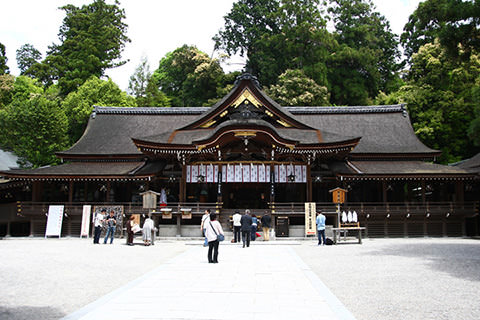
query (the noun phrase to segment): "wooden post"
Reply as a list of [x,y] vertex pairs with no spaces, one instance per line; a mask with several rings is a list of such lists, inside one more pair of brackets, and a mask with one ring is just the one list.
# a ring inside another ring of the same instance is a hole
[[455,202],[459,203],[463,203],[464,201],[464,182],[462,181],[457,181],[455,185]]
[[311,166],[309,165],[307,165],[307,198],[307,202],[312,202],[312,183],[311,170]]
[[106,199],[106,202],[110,202],[110,195],[111,185],[110,181],[107,181]]
[[182,175],[180,179],[179,194],[179,202],[183,203],[186,202],[186,165],[182,165]]
[[73,180],[70,180],[69,183],[69,189],[68,202],[71,203],[73,202],[73,187],[74,185]]
[[382,180],[382,200],[385,204],[388,200],[387,197],[387,190],[386,181],[384,180]]
[[422,180],[421,182],[422,198],[422,203],[425,203],[426,201],[426,192],[425,194],[426,185],[425,180]]
[[43,187],[43,182],[37,181],[33,181],[32,184],[32,202],[40,202],[41,200],[42,191]]

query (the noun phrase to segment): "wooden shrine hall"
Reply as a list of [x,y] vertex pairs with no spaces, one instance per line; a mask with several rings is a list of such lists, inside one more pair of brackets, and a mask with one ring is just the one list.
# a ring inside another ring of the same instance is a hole
[[[17,169],[0,172],[8,182],[0,184],[0,223],[6,234],[42,235],[45,225],[45,214],[49,204],[62,203],[68,215],[61,233],[72,235],[79,234],[81,213],[83,204],[121,206],[123,215],[147,213],[142,206],[141,193],[149,189],[160,194],[155,222],[160,228],[160,236],[190,236],[199,234],[200,217],[206,207],[219,211],[221,222],[228,228],[230,215],[236,210],[250,209],[260,217],[267,211],[277,218],[288,219],[290,236],[303,236],[305,202],[313,202],[327,214],[327,224],[335,225],[335,206],[328,191],[338,186],[348,190],[347,201],[343,206],[345,210],[355,210],[362,225],[366,227],[365,236],[461,236],[478,234],[478,174],[459,167],[435,164],[434,160],[441,153],[424,145],[415,135],[405,105],[338,107],[283,107],[267,96],[254,76],[245,74],[238,78],[232,91],[212,107],[160,108],[127,108],[95,106],[83,136],[68,150],[56,153],[64,164],[28,170]],[[168,209],[169,215],[163,215],[160,208]],[[182,217],[182,211],[191,213]]]

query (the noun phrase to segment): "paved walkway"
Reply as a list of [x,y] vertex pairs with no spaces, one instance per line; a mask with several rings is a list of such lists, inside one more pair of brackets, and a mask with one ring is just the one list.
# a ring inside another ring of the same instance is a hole
[[131,319],[258,319],[266,320],[297,319],[355,319],[352,315],[290,247],[279,245],[272,246],[256,245],[243,249],[240,245],[219,245],[219,264],[207,264],[207,249],[196,245],[152,271],[75,312],[63,319],[95,319],[108,320]]

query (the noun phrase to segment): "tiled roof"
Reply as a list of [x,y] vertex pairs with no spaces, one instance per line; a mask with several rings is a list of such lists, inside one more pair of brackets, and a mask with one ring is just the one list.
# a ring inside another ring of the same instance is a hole
[[331,166],[332,171],[341,176],[373,177],[378,176],[410,176],[425,177],[432,176],[439,177],[443,176],[456,177],[471,177],[471,174],[466,170],[450,166],[431,163],[420,161],[349,161],[345,162],[340,162],[332,163]]

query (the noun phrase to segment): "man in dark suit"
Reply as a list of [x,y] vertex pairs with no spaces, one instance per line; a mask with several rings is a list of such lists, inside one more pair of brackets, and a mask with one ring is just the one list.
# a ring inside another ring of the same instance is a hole
[[244,214],[241,218],[241,230],[242,234],[243,248],[245,248],[245,244],[249,248],[251,235],[252,218],[250,215],[250,210],[246,209]]

